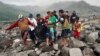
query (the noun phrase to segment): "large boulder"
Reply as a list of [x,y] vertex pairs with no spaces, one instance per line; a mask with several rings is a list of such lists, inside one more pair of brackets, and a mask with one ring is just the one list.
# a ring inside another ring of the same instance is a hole
[[82,51],[78,48],[71,48],[69,51],[70,56],[83,56]]
[[95,43],[96,39],[98,39],[98,32],[91,32],[88,36],[87,38],[86,36],[86,41],[89,43]]
[[71,37],[71,43],[70,43],[72,47],[81,47],[85,46],[85,43],[81,42],[83,41],[78,40],[73,37]]

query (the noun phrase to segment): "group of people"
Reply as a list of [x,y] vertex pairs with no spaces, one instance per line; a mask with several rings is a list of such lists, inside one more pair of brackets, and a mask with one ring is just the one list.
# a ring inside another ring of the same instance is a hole
[[56,11],[49,11],[47,12],[47,16],[44,17],[44,18],[40,15],[42,14],[37,14],[35,19],[32,14],[28,14],[30,15],[26,17],[22,15],[19,15],[18,20],[17,20],[11,24],[11,25],[6,28],[6,32],[9,30],[13,29],[15,27],[19,27],[19,29],[20,29],[23,41],[23,44],[25,45],[29,44],[27,42],[27,38],[30,38],[36,45],[42,43],[42,42],[46,42],[47,47],[48,46],[51,45],[51,44],[56,42],[56,41],[60,39],[64,40],[62,41],[64,45],[67,43],[66,39],[72,36],[76,38],[76,39],[80,39],[80,33],[82,29],[82,24],[79,20],[79,17],[77,16],[75,11],[71,14],[73,15],[69,15],[69,12],[68,11],[64,11],[62,8],[60,11],[59,9],[59,15],[57,15]]

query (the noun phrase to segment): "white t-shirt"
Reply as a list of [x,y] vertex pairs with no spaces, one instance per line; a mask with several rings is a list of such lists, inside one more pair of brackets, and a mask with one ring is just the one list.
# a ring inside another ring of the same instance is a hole
[[[37,26],[37,22],[35,18],[30,18],[32,19],[28,18],[31,23],[32,23],[36,26]],[[35,29],[35,27],[30,25],[29,24],[29,29],[30,27],[31,31]]]

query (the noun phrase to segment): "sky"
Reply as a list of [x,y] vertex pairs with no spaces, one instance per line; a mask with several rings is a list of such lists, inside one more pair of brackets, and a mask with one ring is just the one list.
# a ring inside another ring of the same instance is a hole
[[[37,6],[35,5],[40,6],[44,6],[53,5],[51,4],[63,1],[82,1],[80,0],[0,0],[1,1],[8,4],[12,4],[20,6],[21,4],[21,6],[26,5],[30,5]],[[83,0],[92,5],[100,6],[100,0]]]

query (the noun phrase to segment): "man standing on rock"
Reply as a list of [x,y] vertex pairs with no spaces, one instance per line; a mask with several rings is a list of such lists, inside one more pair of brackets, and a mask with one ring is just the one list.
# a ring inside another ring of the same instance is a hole
[[9,26],[6,28],[5,32],[7,32],[7,31],[12,29],[16,27],[20,27],[18,28],[20,29],[23,41],[23,43],[25,46],[26,48],[27,46],[27,41],[28,35],[29,25],[34,26],[35,26],[34,23],[32,24],[27,17],[20,16],[20,18],[14,22]]
[[47,23],[46,23],[48,28],[47,33],[47,35],[50,37],[46,39],[46,40],[47,45],[51,44],[49,43],[51,38],[51,41],[55,41],[56,31],[56,18],[51,11],[50,13],[49,11],[49,18]]
[[62,24],[62,31],[61,38],[63,43],[61,43],[65,45],[68,44],[67,41],[66,37],[67,39],[68,37],[68,36],[70,33],[70,25],[69,20],[69,16],[64,13],[64,10],[61,9],[60,11],[59,9],[60,21]]
[[30,37],[31,39],[35,44],[36,40],[35,33],[35,29],[37,25],[37,22],[35,18],[33,18],[33,14],[30,13],[28,17],[30,18],[28,18],[31,23],[35,25],[36,26],[33,26],[29,25],[30,30],[29,31]]
[[73,25],[72,32],[73,36],[77,39],[80,39],[80,33],[82,30],[82,24],[79,20],[79,16]]

